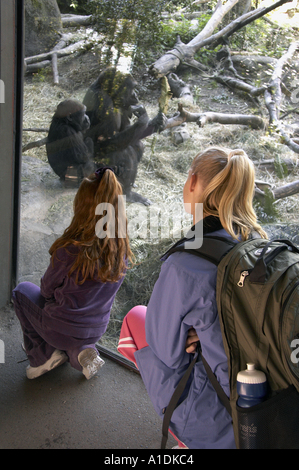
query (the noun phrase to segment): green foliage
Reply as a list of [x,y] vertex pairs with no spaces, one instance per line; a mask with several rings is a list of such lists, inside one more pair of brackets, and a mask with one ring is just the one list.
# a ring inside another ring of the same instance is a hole
[[97,23],[104,31],[110,29],[111,22],[116,22],[120,20],[129,20],[132,22],[137,22],[139,30],[144,29],[149,33],[150,29],[153,33],[159,29],[159,23],[163,9],[166,7],[167,1],[165,0],[150,0],[146,2],[142,0],[98,0],[97,2],[93,2],[94,16],[96,17]]
[[137,46],[136,50],[139,55],[139,61],[145,59],[152,50],[156,47],[157,38],[160,38],[162,13],[166,9],[168,2],[165,0],[150,0],[146,2],[142,0],[98,0],[95,2],[91,2],[92,13],[96,21],[96,27],[105,37],[105,44],[111,49],[113,45],[117,50],[119,55],[124,54],[124,44],[129,44],[133,46]]
[[61,12],[64,13],[86,14],[90,14],[90,1],[88,0],[57,0],[58,6]]
[[171,20],[161,25],[160,35],[158,39],[165,47],[170,48],[174,46],[177,36],[179,35],[183,43],[187,43],[191,41],[196,35],[200,33],[207,23],[211,17],[211,14],[207,14],[203,13],[198,19],[198,25],[195,29],[192,22],[188,20],[182,15],[181,21],[177,21]]
[[285,27],[275,26],[266,22],[263,18],[260,18],[246,26],[236,33],[230,38],[230,47],[237,50],[258,51],[261,55],[279,58],[285,51],[293,37],[293,33],[292,30]]
[[281,157],[276,155],[274,159],[274,164],[275,172],[277,176],[279,179],[283,179],[288,176],[288,169],[286,163],[280,158]]
[[261,223],[272,223],[276,221],[279,216],[279,212],[276,206],[275,205],[275,199],[271,190],[267,188],[264,190],[265,196],[263,204],[259,202],[254,201],[254,205],[258,218]]

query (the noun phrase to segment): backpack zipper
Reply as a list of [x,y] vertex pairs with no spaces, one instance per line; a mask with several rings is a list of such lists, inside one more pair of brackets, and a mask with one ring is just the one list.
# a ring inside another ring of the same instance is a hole
[[237,284],[239,287],[243,287],[244,286],[244,282],[246,278],[250,273],[249,271],[245,270],[246,271],[242,271],[241,274],[240,278]]

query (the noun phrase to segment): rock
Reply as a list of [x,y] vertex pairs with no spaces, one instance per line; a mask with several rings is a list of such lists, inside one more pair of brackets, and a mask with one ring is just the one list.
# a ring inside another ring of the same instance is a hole
[[183,125],[174,130],[172,133],[172,140],[175,145],[178,145],[184,142],[189,139],[190,139],[190,135],[185,126]]
[[25,56],[28,57],[49,51],[53,48],[58,41],[60,37],[59,33],[62,31],[62,24],[60,11],[56,0],[25,0]]

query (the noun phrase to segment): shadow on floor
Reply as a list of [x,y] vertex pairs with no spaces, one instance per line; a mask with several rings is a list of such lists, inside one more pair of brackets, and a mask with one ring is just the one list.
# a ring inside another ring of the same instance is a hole
[[[19,323],[11,306],[0,310],[0,339],[5,343],[5,363],[0,365],[0,449],[159,449],[161,438],[161,419],[156,414],[150,401],[140,376],[105,357],[105,364],[96,376],[89,381],[79,372],[75,370],[67,363],[37,379],[31,381],[26,378],[25,371],[28,361],[24,352],[21,348],[22,335]],[[169,435],[168,449],[177,443]]]

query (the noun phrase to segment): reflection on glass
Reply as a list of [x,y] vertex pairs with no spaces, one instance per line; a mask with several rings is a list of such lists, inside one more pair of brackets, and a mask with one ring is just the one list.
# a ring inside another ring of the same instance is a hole
[[[182,200],[183,187],[193,158],[204,148],[213,145],[244,149],[256,165],[257,186],[256,207],[261,223],[275,236],[287,236],[297,243],[298,183],[296,148],[298,144],[298,83],[296,71],[292,64],[298,60],[298,50],[294,52],[281,80],[290,93],[283,94],[278,115],[294,145],[289,147],[279,133],[279,128],[269,127],[269,114],[264,97],[264,89],[271,79],[277,59],[283,56],[298,33],[292,27],[294,18],[282,11],[285,24],[278,29],[276,12],[270,13],[270,23],[261,19],[227,37],[224,44],[210,41],[211,35],[221,32],[244,12],[231,8],[216,25],[215,18],[216,1],[202,1],[80,0],[53,0],[55,7],[55,26],[44,47],[44,34],[49,28],[39,26],[37,33],[38,40],[33,43],[33,25],[27,26],[26,45],[26,73],[24,89],[24,119],[22,177],[20,269],[20,281],[28,280],[38,284],[49,263],[49,248],[70,224],[73,214],[73,202],[82,178],[87,175],[92,166],[111,165],[123,187],[131,246],[137,264],[129,270],[113,304],[109,326],[100,343],[116,351],[121,322],[125,314],[136,304],[147,304],[161,267],[159,258],[173,242],[182,237],[190,229],[191,219],[184,211]],[[49,129],[56,112],[60,117],[76,127],[75,137],[65,135],[57,152],[58,156],[74,153],[72,145],[77,142],[78,158],[67,162],[64,175],[57,173],[49,163],[47,150]],[[38,10],[39,25],[53,24],[53,11]],[[251,117],[244,125],[222,119],[230,113]],[[268,56],[266,61],[248,60],[244,66],[244,56]],[[59,105],[70,100],[83,106],[62,109]],[[278,193],[277,189],[291,183],[292,187]],[[257,125],[253,116],[262,120],[266,127]],[[26,10],[26,23],[34,12]]]

